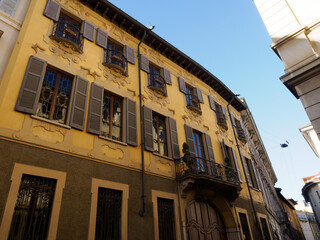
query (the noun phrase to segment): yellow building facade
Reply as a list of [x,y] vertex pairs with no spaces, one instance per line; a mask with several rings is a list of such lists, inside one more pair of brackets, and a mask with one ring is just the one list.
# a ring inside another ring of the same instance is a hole
[[246,137],[240,113],[246,108],[237,97],[217,78],[176,48],[107,1],[75,1],[31,0],[22,28],[0,85],[0,156],[1,162],[0,239],[23,239],[28,235],[42,239],[264,239],[272,239],[268,224],[261,227],[261,218],[266,219],[266,209]]

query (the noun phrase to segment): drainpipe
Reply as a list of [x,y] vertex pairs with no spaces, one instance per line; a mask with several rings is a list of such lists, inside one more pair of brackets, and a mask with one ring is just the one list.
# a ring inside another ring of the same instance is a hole
[[[261,235],[261,231],[260,226],[258,220],[257,214],[252,197],[249,184],[248,185],[248,180],[246,172],[245,175],[246,184],[249,194],[250,200],[254,214],[256,223]],[[245,172],[245,170],[243,160],[241,156],[241,152],[240,151],[238,142],[236,134],[234,128],[236,126],[233,126],[232,122],[231,122],[233,133],[235,139],[238,152],[242,166]],[[227,108],[230,121],[231,121],[231,114],[229,109],[229,105],[234,101],[235,97],[239,96],[239,94],[235,94],[237,95],[233,95],[231,101],[228,103]]]
[[140,118],[140,131],[141,139],[140,144],[141,150],[141,154],[142,174],[142,208],[139,212],[140,217],[143,217],[145,213],[145,205],[146,207],[145,198],[145,177],[144,158],[144,138],[143,123],[142,119],[143,119],[142,107],[142,103],[141,84],[141,67],[140,50],[140,46],[141,44],[144,40],[148,32],[155,28],[153,26],[146,29],[144,29],[144,32],[142,38],[141,38],[137,48],[138,56],[138,68],[139,88],[139,98]]

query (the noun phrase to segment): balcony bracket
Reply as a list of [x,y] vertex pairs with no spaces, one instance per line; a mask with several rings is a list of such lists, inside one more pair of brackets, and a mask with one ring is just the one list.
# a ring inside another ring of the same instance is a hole
[[186,193],[188,190],[193,188],[194,183],[194,179],[189,179],[191,178],[184,180],[180,182],[180,186],[181,196],[182,198],[186,198]]

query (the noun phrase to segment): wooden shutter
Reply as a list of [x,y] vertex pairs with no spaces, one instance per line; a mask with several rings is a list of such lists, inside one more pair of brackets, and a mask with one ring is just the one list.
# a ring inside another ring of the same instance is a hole
[[43,14],[47,17],[55,21],[58,21],[60,13],[61,5],[52,0],[48,0]]
[[214,162],[215,160],[213,148],[210,135],[206,133],[204,133],[206,144],[208,155],[209,160]]
[[247,136],[243,122],[240,120],[240,126],[243,131],[245,138],[247,138]]
[[141,53],[140,56],[140,62],[141,66],[140,64],[141,70],[142,70],[148,73],[149,73],[149,59],[143,55]]
[[216,107],[213,97],[209,96],[208,96],[210,107],[212,110],[216,111]]
[[87,80],[78,76],[76,77],[73,100],[71,111],[70,126],[77,129],[82,130],[84,129],[85,120],[85,116],[87,105],[87,99],[89,83]]
[[221,105],[223,115],[224,115],[226,121],[228,119],[228,115],[226,109],[225,110],[224,106]]
[[195,151],[195,147],[193,135],[193,131],[191,127],[185,124],[185,129],[186,139],[186,143],[188,144],[190,152],[190,156],[193,157],[197,156],[196,155]]
[[127,45],[125,47],[126,58],[129,63],[134,64],[135,64],[135,50]]
[[82,25],[82,29],[83,37],[93,42],[94,40],[95,30],[95,26],[92,24],[86,21],[84,21]]
[[200,103],[204,103],[202,92],[199,88],[196,88],[196,94],[198,99]]
[[185,94],[186,94],[186,89],[185,80],[183,78],[179,77],[178,78],[179,86],[179,90]]
[[256,168],[254,162],[254,160],[252,160],[250,161],[253,172],[255,179],[256,187],[260,190],[259,182],[257,173]]
[[229,114],[231,115],[231,122],[233,126],[236,126],[236,122],[234,117],[233,114]]
[[149,108],[145,106],[143,106],[143,116],[144,134],[144,141],[145,149],[149,151],[154,151],[153,144],[153,129],[152,110]]
[[248,167],[246,158],[241,155],[242,160],[245,172],[249,186],[253,187],[252,186],[251,175],[250,176],[249,165]]
[[171,76],[171,74],[169,70],[165,68],[162,68],[162,72],[164,80],[166,84],[172,85]]
[[1,1],[0,2],[0,10],[9,15],[12,16],[14,15],[15,11],[19,1],[17,0],[3,0]]
[[102,30],[99,27],[97,30],[96,39],[96,43],[99,47],[100,46],[105,49],[107,48],[107,41],[108,37],[107,33]]
[[223,162],[224,162],[226,157],[227,157],[226,149],[224,143],[225,142],[220,142],[220,145],[223,158]]
[[180,158],[180,152],[179,148],[178,137],[176,123],[175,119],[168,117],[169,127],[170,135],[171,145],[172,153],[172,157],[175,159]]
[[236,169],[238,173],[239,181],[241,182],[243,181],[239,166],[238,160],[236,154],[235,150],[232,148],[230,149],[232,149],[233,157]]
[[127,111],[126,115],[127,125],[127,129],[126,134],[127,132],[126,140],[127,138],[127,144],[134,146],[137,146],[137,129],[136,110],[136,102],[128,98],[126,100],[126,111]]
[[99,135],[100,133],[100,129],[102,114],[103,96],[104,88],[92,82],[91,85],[90,97],[89,106],[88,118],[87,127],[87,132],[88,132]]
[[34,114],[39,96],[42,83],[46,69],[47,64],[46,61],[40,59],[33,56],[31,56],[28,63],[27,67],[22,84],[18,97],[16,105],[14,110],[20,111],[25,113]]

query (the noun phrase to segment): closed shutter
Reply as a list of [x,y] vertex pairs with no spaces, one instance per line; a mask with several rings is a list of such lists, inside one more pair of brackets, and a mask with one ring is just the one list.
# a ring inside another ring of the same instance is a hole
[[31,56],[28,63],[27,67],[22,84],[18,97],[17,104],[16,102],[15,110],[20,111],[25,113],[34,114],[39,96],[42,83],[46,69],[47,62],[38,58]]
[[85,116],[87,104],[87,99],[89,82],[81,77],[77,76],[76,79],[75,85],[75,89],[72,106],[71,111],[70,126],[77,129],[82,130],[84,129],[85,120]]
[[229,114],[231,115],[231,121],[233,126],[236,126],[236,122],[234,117],[233,114]]
[[1,1],[0,2],[0,11],[2,11],[7,14],[11,16],[13,16],[15,12],[16,8],[18,4],[18,0],[3,0]]
[[100,128],[102,115],[103,95],[104,88],[94,83],[91,83],[90,99],[89,104],[88,120],[87,127],[87,132],[88,132],[99,135],[100,133]]
[[149,73],[149,59],[143,55],[141,53],[140,58],[141,70],[145,71],[145,72]]
[[242,160],[245,172],[249,186],[253,187],[252,186],[252,182],[250,174],[249,167],[247,164],[247,159],[241,155]]
[[225,118],[226,121],[228,118],[226,109],[222,106],[221,106],[223,114]]
[[191,157],[195,157],[196,155],[195,151],[195,147],[193,135],[193,131],[191,127],[185,124],[185,131],[186,137],[186,141],[189,147],[190,155]]
[[204,102],[203,99],[202,91],[198,88],[196,88],[196,91],[197,97],[200,103],[203,103]]
[[236,154],[235,150],[232,148],[231,148],[232,150],[234,161],[236,168],[236,169],[238,173],[239,181],[241,182],[243,181],[239,166],[238,160]]
[[127,128],[127,137],[126,135],[127,140],[127,144],[134,146],[137,146],[137,129],[136,110],[136,102],[128,98],[126,100],[126,108],[127,114],[126,112]]
[[213,111],[216,111],[216,106],[213,98],[214,97],[208,96],[210,107]]
[[149,108],[145,106],[143,106],[143,116],[144,134],[144,141],[145,149],[149,151],[154,151],[153,144],[153,129],[152,110]]
[[175,160],[176,159],[180,158],[180,154],[178,138],[176,122],[175,119],[168,117],[169,126],[170,136],[172,152],[172,156]]
[[172,85],[171,76],[171,74],[169,70],[165,68],[162,68],[163,77],[166,84]]
[[60,13],[61,5],[52,0],[48,0],[43,14],[47,17],[55,21],[58,21]]
[[243,122],[240,120],[240,126],[243,131],[245,137],[247,140],[247,136]]
[[185,94],[186,94],[186,89],[185,80],[183,78],[179,77],[178,78],[179,86],[179,90]]
[[214,162],[215,160],[213,148],[210,135],[206,133],[204,133],[206,144],[208,155],[209,160]]
[[96,44],[101,47],[105,49],[107,48],[107,41],[108,37],[107,33],[102,30],[98,28],[97,30],[96,39]]
[[83,37],[93,42],[94,40],[95,30],[95,26],[92,24],[86,21],[84,21],[82,26],[83,30],[82,29],[83,35]]
[[254,160],[252,160],[250,161],[253,171],[253,175],[254,173],[256,187],[260,190],[259,182],[257,173],[256,168],[254,162]]
[[129,63],[134,64],[135,64],[135,50],[132,48],[126,45],[125,50],[126,48],[126,58]]

